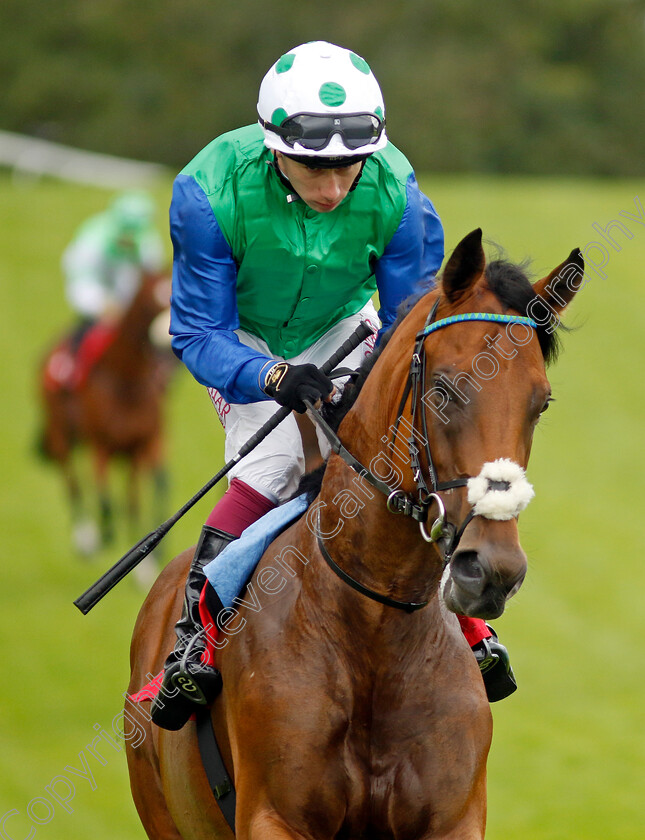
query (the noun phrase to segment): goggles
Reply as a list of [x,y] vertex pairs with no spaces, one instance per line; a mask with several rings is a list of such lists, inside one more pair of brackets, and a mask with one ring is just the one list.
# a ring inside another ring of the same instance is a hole
[[300,113],[289,117],[279,125],[263,120],[260,116],[259,121],[263,128],[280,136],[286,144],[293,148],[296,143],[302,147],[312,151],[320,151],[328,145],[334,134],[338,134],[347,149],[354,150],[377,142],[385,128],[385,121],[371,113],[360,113],[340,115],[326,114]]

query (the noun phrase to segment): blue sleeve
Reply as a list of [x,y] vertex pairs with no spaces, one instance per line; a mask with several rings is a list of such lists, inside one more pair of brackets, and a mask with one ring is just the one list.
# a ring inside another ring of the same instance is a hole
[[218,224],[205,193],[192,177],[180,174],[175,181],[170,211],[170,229],[174,252],[170,331],[173,350],[200,383],[217,389],[229,403],[246,403],[268,399],[259,386],[259,375],[271,359],[241,343],[234,331],[240,326],[236,298],[237,268],[231,249]]
[[379,337],[386,332],[395,320],[398,307],[410,295],[430,290],[434,285],[434,278],[441,265],[444,255],[444,236],[442,224],[432,203],[419,189],[414,173],[411,173],[406,184],[406,206],[398,227],[375,267],[375,273],[380,301],[379,315],[382,325]]

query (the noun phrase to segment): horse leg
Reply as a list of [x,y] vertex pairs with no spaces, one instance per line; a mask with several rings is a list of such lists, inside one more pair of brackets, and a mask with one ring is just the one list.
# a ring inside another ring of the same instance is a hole
[[52,392],[44,391],[43,399],[44,423],[40,438],[40,450],[44,456],[56,463],[61,471],[70,508],[70,521],[73,546],[80,555],[88,557],[97,551],[99,541],[95,525],[86,512],[78,474],[73,461],[77,439],[73,395],[67,391],[60,389]]
[[154,524],[164,521],[167,517],[169,494],[169,487],[168,474],[164,464],[163,443],[159,432],[149,440],[142,458],[142,467],[149,474],[152,485],[152,512]]
[[[167,519],[169,504],[169,487],[168,474],[163,462],[162,442],[161,435],[157,434],[150,439],[142,460],[142,468],[146,473],[152,486],[151,491],[152,504],[150,511],[146,510],[146,516],[151,513],[152,519],[150,525],[152,529]],[[164,546],[163,542],[158,545],[150,556],[154,561],[154,568],[159,569],[163,567],[164,555]]]
[[126,516],[128,528],[128,532],[130,540],[134,540],[140,527],[141,512],[140,505],[140,471],[141,467],[139,458],[135,456],[131,458],[129,465],[127,490],[126,497]]
[[473,787],[472,795],[464,813],[458,824],[451,831],[438,835],[432,834],[427,836],[427,840],[484,840],[487,814],[487,790],[486,771],[485,766]]
[[[163,466],[157,466],[152,468],[150,479],[152,484],[152,506],[153,516],[152,527],[156,527],[160,523],[167,519],[168,511],[168,493],[169,485],[167,472]],[[165,557],[164,546],[163,540],[155,548],[149,557],[152,572],[155,576],[163,566]]]
[[[138,533],[141,529],[141,506],[140,502],[141,490],[141,478],[143,471],[150,472],[146,458],[138,455],[131,459],[129,473],[127,500],[127,516],[130,538],[134,542],[140,538]],[[145,557],[136,567],[134,571],[134,578],[142,588],[149,588],[156,579],[162,564],[159,561],[161,551],[157,547],[154,552]],[[152,522],[152,527],[157,526],[162,519]],[[153,499],[156,489],[153,484]],[[146,520],[148,512],[146,507]]]
[[169,478],[167,468],[163,465],[159,464],[154,467],[152,473],[154,513],[155,522],[165,521],[167,517],[169,494]]
[[112,502],[109,490],[109,477],[108,473],[109,461],[109,454],[104,448],[95,447],[93,453],[94,475],[98,493],[99,513],[99,526],[102,544],[107,546],[114,540],[114,515]]
[[63,466],[63,470],[70,503],[71,517],[72,541],[75,548],[81,556],[88,558],[97,552],[100,544],[100,538],[96,523],[86,508],[85,500],[77,472],[70,457]]
[[70,452],[60,464],[63,474],[70,506],[72,542],[75,549],[83,558],[88,558],[97,552],[100,544],[100,539],[96,524],[86,507],[86,502],[74,463],[73,464],[74,453]]

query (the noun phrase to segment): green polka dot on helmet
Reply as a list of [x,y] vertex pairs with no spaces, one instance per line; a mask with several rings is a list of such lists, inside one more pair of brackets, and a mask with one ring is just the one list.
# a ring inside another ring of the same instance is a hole
[[296,57],[294,53],[288,53],[281,56],[275,66],[276,73],[280,74],[289,71],[292,67],[294,63]]
[[371,70],[368,63],[361,57],[354,53],[350,53],[350,59],[353,65],[361,72],[367,75],[371,74]]
[[320,87],[319,94],[319,98],[323,105],[336,108],[341,106],[345,103],[347,96],[346,92],[342,85],[334,82],[326,82]]
[[280,126],[284,120],[288,117],[287,111],[283,108],[277,108],[271,116],[271,122],[275,125]]

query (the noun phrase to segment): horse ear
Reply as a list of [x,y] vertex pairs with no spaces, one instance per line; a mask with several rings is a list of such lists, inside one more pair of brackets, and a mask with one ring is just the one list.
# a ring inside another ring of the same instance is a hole
[[482,245],[482,230],[478,228],[464,237],[454,250],[446,265],[442,275],[442,288],[449,301],[453,302],[464,295],[475,283],[483,273],[485,266],[485,257]]
[[533,284],[533,290],[555,311],[560,312],[568,305],[578,291],[584,284],[584,260],[580,249],[576,248],[572,251],[567,260],[554,269],[549,275]]

